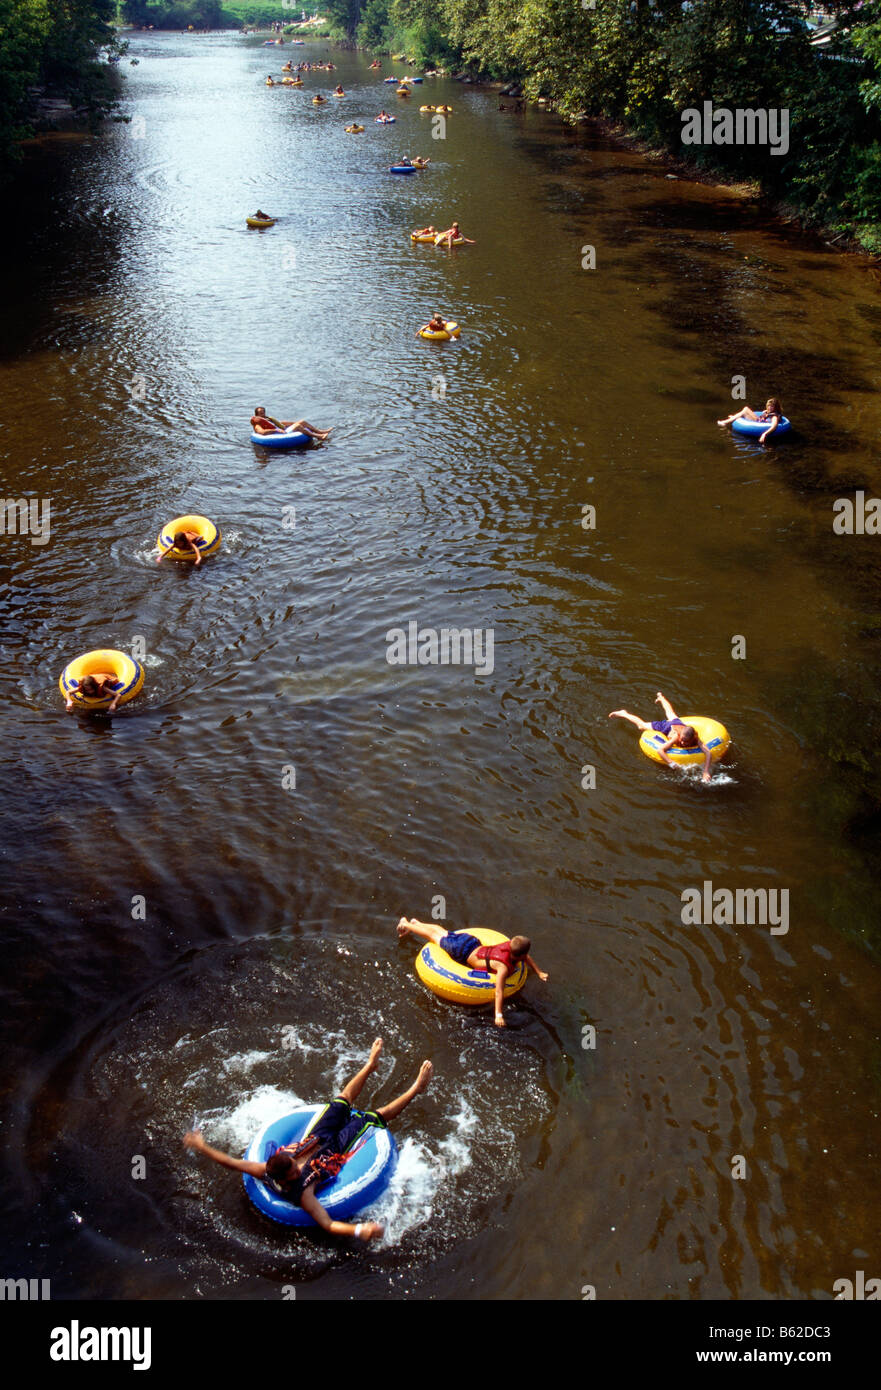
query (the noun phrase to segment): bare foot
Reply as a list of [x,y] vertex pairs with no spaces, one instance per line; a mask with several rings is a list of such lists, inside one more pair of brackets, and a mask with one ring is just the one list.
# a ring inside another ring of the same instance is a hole
[[416,1094],[423,1092],[427,1089],[433,1074],[433,1064],[427,1060],[422,1063],[420,1068],[414,1088]]
[[373,1068],[377,1066],[379,1058],[383,1048],[383,1039],[377,1038],[374,1042],[371,1048],[368,1064]]
[[626,717],[628,713],[624,710],[617,710],[610,712],[608,718],[617,717]]
[[402,917],[399,921],[396,928],[399,939],[402,939],[409,934],[409,929],[408,920]]
[[730,416],[729,418],[717,420],[717,424],[720,426],[725,426],[731,422]]

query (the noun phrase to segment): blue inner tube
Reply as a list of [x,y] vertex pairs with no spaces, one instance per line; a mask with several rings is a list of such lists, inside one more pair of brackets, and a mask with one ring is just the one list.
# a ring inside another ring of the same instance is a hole
[[[320,1203],[335,1220],[348,1220],[374,1203],[389,1184],[397,1163],[397,1147],[389,1130],[370,1127],[365,1140],[332,1181],[318,1188],[316,1195]],[[246,1160],[264,1162],[280,1147],[301,1138],[308,1125],[325,1106],[313,1105],[298,1110],[268,1124],[253,1140],[245,1155]],[[282,1198],[260,1180],[246,1174],[243,1180],[248,1197],[260,1212],[282,1225],[315,1226],[312,1218],[298,1206]]]
[[[731,427],[734,432],[749,437],[758,437],[768,429],[769,422],[755,422],[743,419],[735,419]],[[788,432],[792,428],[788,417],[782,416],[772,437]]]
[[311,437],[303,431],[289,433],[279,433],[267,435],[252,433],[250,437],[252,444],[271,449],[281,449],[299,447],[310,443]]
[[402,175],[413,174],[419,171],[414,166],[400,165],[398,166],[390,166],[389,172]]
[[385,84],[398,83],[398,78],[391,76],[383,80]]
[[384,118],[379,117],[375,118],[375,123],[386,124],[395,123],[396,118],[391,116],[390,117]]

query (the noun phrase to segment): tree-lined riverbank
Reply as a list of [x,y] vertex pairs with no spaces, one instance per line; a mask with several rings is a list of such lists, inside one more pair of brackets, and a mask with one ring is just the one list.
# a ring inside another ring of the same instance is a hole
[[[881,253],[881,23],[876,8],[836,2],[823,8],[837,16],[837,27],[822,44],[807,19],[810,8],[781,0],[703,0],[697,5],[674,0],[487,0],[483,4],[446,0],[330,0],[325,9],[345,32],[377,50],[403,51],[419,63],[465,69],[471,74],[517,82],[528,99],[547,98],[565,118],[607,117],[656,146],[687,155],[698,166],[757,182],[765,193],[795,209],[806,224],[826,226],[856,237],[867,250]],[[699,143],[683,144],[684,112],[704,109],[707,102],[721,112],[788,113],[788,139],[775,148],[759,137],[727,140],[722,118]]]

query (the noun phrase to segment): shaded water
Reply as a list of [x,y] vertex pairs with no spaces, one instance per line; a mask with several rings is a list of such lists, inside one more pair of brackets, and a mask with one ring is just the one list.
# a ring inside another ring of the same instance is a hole
[[[879,289],[871,272],[790,231],[732,193],[671,180],[652,162],[540,115],[498,116],[493,95],[428,80],[386,129],[371,118],[396,99],[355,54],[294,90],[261,85],[282,60],[241,37],[135,36],[127,87],[133,123],[99,139],[32,149],[20,186],[33,212],[28,250],[1,272],[11,312],[1,341],[5,496],[52,497],[51,543],[3,536],[2,659],[7,780],[2,857],[9,1273],[52,1277],[53,1297],[261,1297],[296,1279],[307,1296],[579,1297],[584,1283],[610,1298],[824,1297],[857,1266],[881,1273],[871,1198],[878,1132],[876,695],[878,538],[833,536],[831,500],[858,486],[877,492]],[[187,1159],[179,1135],[199,1119],[210,1141],[241,1151],[257,1126],[294,1100],[321,1098],[354,1067],[378,1032],[387,1040],[377,1099],[389,1100],[431,1055],[438,1079],[396,1126],[402,1158],[381,1247],[359,1250],[268,1229],[230,1176]],[[393,932],[399,914],[428,917],[439,894],[450,921],[529,933],[549,984],[531,980],[501,1031],[426,994]],[[623,704],[648,718],[659,686],[684,711],[721,717],[735,739],[725,772],[708,785],[652,766],[608,711]],[[56,678],[74,653],[144,639],[145,693],[111,720],[65,716]],[[790,929],[682,925],[680,891],[701,883],[790,890]],[[385,633],[409,623],[494,630],[494,670],[388,665]],[[773,452],[737,442],[714,426],[742,372],[753,404],[779,393],[800,434]],[[226,546],[197,572],[151,559],[160,524],[189,510],[216,518]],[[337,428],[324,449],[269,458],[246,443],[253,404]],[[409,245],[410,227],[459,217],[476,245],[453,253]],[[434,307],[461,321],[461,339],[437,346],[413,337]],[[445,141],[434,141],[419,101],[453,103]],[[431,155],[426,174],[397,180],[384,171],[402,153]],[[243,225],[257,204],[280,218],[267,234]],[[314,109],[339,77],[346,99]],[[584,245],[596,246],[597,270],[581,269]]]

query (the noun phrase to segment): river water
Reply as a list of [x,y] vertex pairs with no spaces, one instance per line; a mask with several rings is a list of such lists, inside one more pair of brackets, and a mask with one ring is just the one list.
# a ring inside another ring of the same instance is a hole
[[[4,1060],[7,1275],[51,1278],[53,1297],[275,1298],[293,1280],[301,1297],[540,1298],[695,1299],[830,1297],[835,1279],[881,1273],[875,1207],[879,1096],[877,676],[881,672],[878,537],[832,533],[833,499],[878,490],[880,304],[877,273],[773,218],[743,194],[667,178],[661,164],[541,113],[498,114],[495,95],[435,78],[404,104],[356,54],[333,52],[346,98],[313,108],[330,75],[310,74],[303,89],[265,88],[280,54],[231,35],[134,35],[125,78],[127,125],[32,146],[18,185],[28,242],[0,271],[10,311],[1,338],[5,495],[51,499],[51,541],[2,536]],[[341,1083],[380,1033],[387,1047],[373,1099],[387,1102],[431,1056],[437,1079],[396,1125],[402,1163],[378,1210],[387,1235],[372,1248],[284,1234],[255,1214],[235,1177],[185,1155],[179,1136],[198,1121],[210,1142],[241,1152],[260,1123]],[[394,922],[434,911],[451,923],[529,933],[549,983],[531,979],[502,1030],[425,992]],[[735,740],[724,771],[709,784],[649,764],[615,707],[656,718],[659,687],[683,711],[722,718]],[[139,643],[146,654],[144,694],[110,720],[64,715],[57,676],[77,652]],[[409,624],[492,630],[494,660],[483,667],[388,664],[386,633]],[[788,927],[682,923],[681,891],[703,885],[788,892]],[[771,451],[717,429],[739,374],[754,405],[777,393],[799,431]],[[197,571],[152,561],[159,525],[190,510],[218,520],[225,548]],[[323,449],[270,457],[248,444],[248,417],[254,405],[336,430]],[[476,245],[452,252],[409,244],[410,227],[458,218]],[[435,307],[463,325],[457,342],[429,345],[413,336]],[[430,155],[430,170],[407,180],[385,172],[403,153]],[[442,140],[418,103],[454,105]],[[258,205],[280,219],[268,233],[247,231],[244,220]],[[397,109],[393,128],[373,124],[382,103]]]

